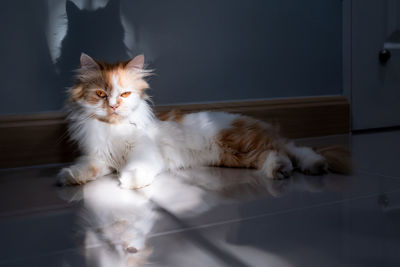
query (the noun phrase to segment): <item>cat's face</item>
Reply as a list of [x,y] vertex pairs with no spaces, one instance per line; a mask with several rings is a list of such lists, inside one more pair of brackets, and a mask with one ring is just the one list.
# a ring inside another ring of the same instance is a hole
[[108,123],[115,123],[127,118],[146,97],[145,91],[148,87],[147,83],[144,79],[149,73],[143,69],[144,58],[142,54],[129,61],[112,64],[100,62],[94,60],[86,54],[82,54],[81,59],[81,67],[78,71],[77,82],[75,86],[69,91],[71,100],[83,108],[85,113],[95,118]]

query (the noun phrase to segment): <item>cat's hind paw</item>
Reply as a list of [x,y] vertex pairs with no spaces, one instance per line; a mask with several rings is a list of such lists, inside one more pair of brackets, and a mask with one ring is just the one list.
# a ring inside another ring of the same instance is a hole
[[319,175],[326,174],[328,171],[328,164],[325,159],[321,159],[313,162],[311,163],[313,164],[309,164],[305,167],[301,168],[301,172],[308,175]]
[[312,175],[319,175],[324,174],[328,172],[328,164],[325,158],[322,156],[316,153],[312,153],[305,155],[305,156],[301,161],[299,165],[300,171],[305,174]]
[[293,166],[289,158],[285,155],[281,155],[275,152],[276,151],[271,151],[267,157],[266,161],[265,161],[261,170],[270,179],[282,179],[287,178],[291,176],[293,170]]

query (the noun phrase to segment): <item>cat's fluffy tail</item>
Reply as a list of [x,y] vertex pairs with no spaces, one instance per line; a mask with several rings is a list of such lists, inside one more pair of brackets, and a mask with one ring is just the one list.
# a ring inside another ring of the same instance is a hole
[[331,172],[341,174],[351,174],[352,170],[351,154],[349,150],[342,146],[336,145],[337,146],[333,146],[318,148],[314,149],[317,153],[323,156],[326,160],[328,164],[328,170]]

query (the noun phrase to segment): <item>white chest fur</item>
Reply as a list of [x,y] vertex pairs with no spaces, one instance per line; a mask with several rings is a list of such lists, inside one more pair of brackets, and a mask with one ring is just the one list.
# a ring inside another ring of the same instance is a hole
[[135,125],[128,122],[116,124],[109,124],[94,119],[85,123],[83,127],[83,139],[81,143],[83,148],[87,154],[94,156],[108,165],[116,169],[121,168],[125,163],[127,155],[134,147],[139,133]]

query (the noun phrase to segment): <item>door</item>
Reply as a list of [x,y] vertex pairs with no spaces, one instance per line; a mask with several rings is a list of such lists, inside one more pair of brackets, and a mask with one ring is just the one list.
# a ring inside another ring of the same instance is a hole
[[350,16],[351,40],[350,44],[351,48],[350,77],[350,96],[352,108],[352,126],[353,130],[400,126],[400,0],[349,0],[351,4],[346,4],[350,9]]

